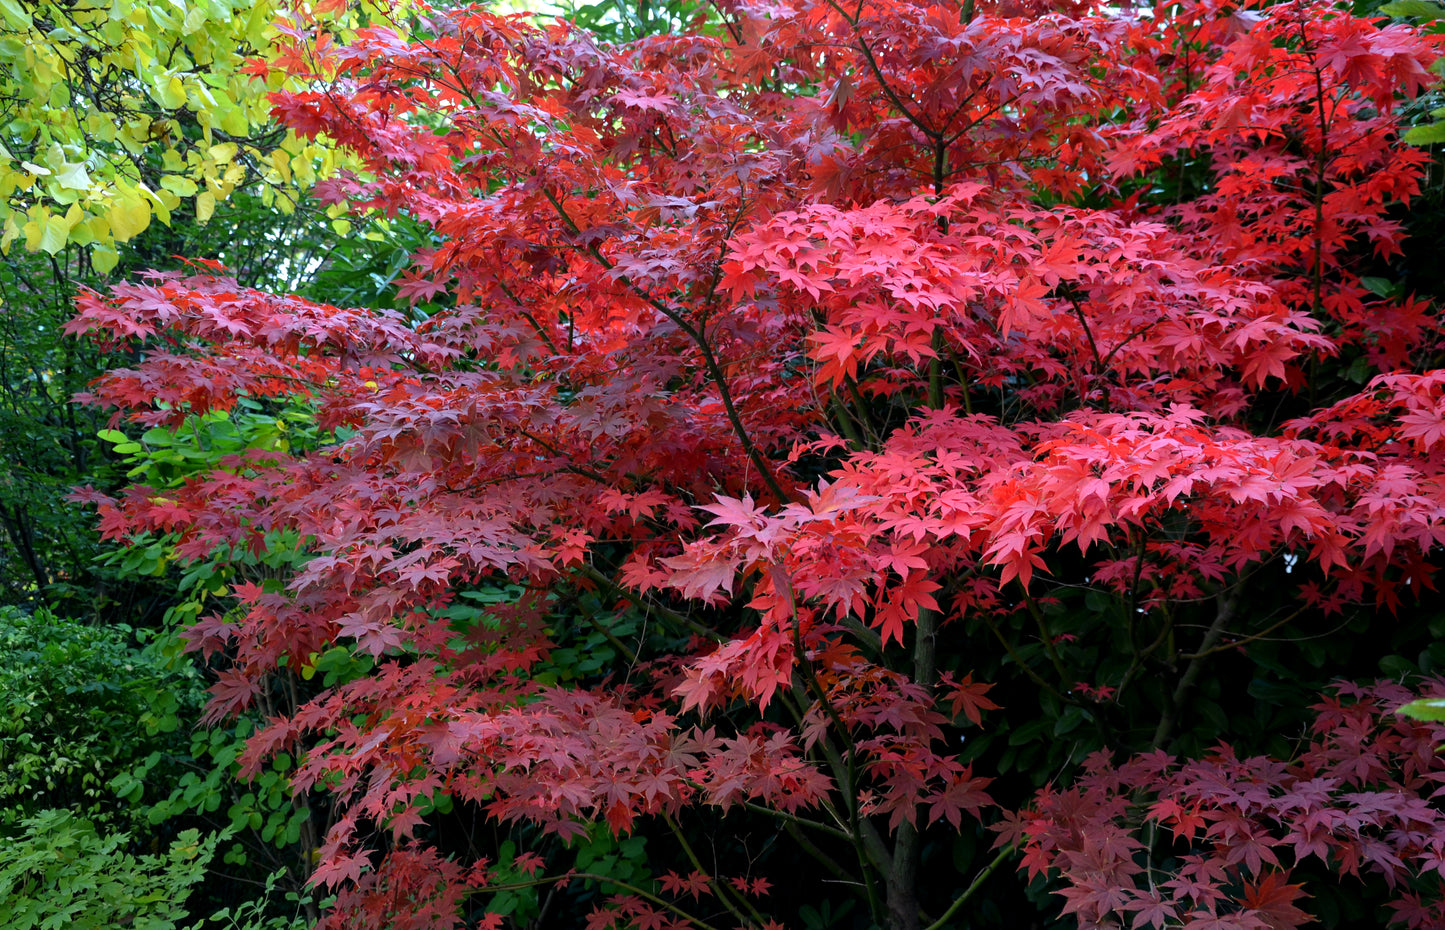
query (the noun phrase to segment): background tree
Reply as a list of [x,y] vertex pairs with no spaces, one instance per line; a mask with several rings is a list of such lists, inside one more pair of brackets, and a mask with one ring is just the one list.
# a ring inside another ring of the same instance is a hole
[[146,230],[154,216],[167,226],[183,201],[193,203],[196,218],[203,223],[248,174],[289,186],[293,175],[311,176],[314,160],[328,161],[326,149],[306,145],[270,124],[269,104],[245,71],[246,62],[269,48],[277,8],[272,3],[241,0],[180,5],[149,3],[93,6],[59,2],[15,0],[0,7],[0,94],[6,123],[0,149],[0,218],[4,220],[3,249],[21,240],[27,250],[58,254],[68,242],[90,246],[88,261],[102,274],[114,268],[121,257],[116,247]]

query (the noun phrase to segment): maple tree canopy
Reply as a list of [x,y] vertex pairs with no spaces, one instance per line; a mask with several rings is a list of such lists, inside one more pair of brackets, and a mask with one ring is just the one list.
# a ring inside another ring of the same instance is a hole
[[[1431,798],[1445,765],[1433,751],[1445,731],[1388,716],[1406,691],[1352,686],[1327,699],[1307,751],[1279,760],[1179,742],[1203,669],[1222,652],[1242,656],[1282,627],[1320,631],[1359,606],[1384,618],[1432,589],[1445,529],[1445,369],[1430,301],[1360,283],[1403,253],[1402,205],[1418,194],[1429,153],[1400,143],[1402,110],[1432,85],[1441,42],[1410,25],[1312,0],[1258,6],[1203,0],[1140,7],[1048,0],[725,0],[687,29],[611,44],[569,24],[418,5],[339,40],[300,14],[284,26],[274,112],[292,131],[348,150],[355,170],[317,184],[321,200],[416,222],[429,237],[397,289],[408,311],[346,308],[245,290],[204,262],[80,297],[71,333],[144,348],[137,365],[104,376],[86,397],[131,423],[173,427],[240,403],[305,403],[328,440],[313,448],[256,448],[173,487],[87,493],[109,538],[168,537],[178,560],[213,564],[223,605],[189,627],[189,643],[216,666],[212,718],[261,708],[268,717],[241,760],[247,775],[285,754],[296,793],[335,812],[313,878],[339,895],[326,927],[501,927],[487,902],[531,884],[596,881],[587,927],[767,926],[788,919],[788,864],[701,860],[696,831],[753,817],[858,903],[860,919],[902,930],[964,923],[981,882],[1020,849],[1026,874],[1061,878],[1064,909],[1083,926],[1285,928],[1310,919],[1303,883],[1315,866],[1374,879],[1405,926],[1445,922],[1445,814]],[[603,831],[657,836],[656,881],[597,876],[568,854]],[[1078,726],[1121,756],[1059,754],[1043,794],[994,775]],[[999,845],[954,882],[921,882],[929,842],[974,836],[983,823]],[[471,818],[528,826],[528,852],[509,858],[460,838],[441,798]],[[292,552],[285,571],[241,572],[243,554]],[[580,642],[611,649],[607,669],[578,670]],[[1007,743],[987,741],[1001,702]]]

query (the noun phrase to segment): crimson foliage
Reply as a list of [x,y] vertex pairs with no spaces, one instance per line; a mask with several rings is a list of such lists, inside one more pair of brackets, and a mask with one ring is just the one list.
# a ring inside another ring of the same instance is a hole
[[[347,308],[244,290],[209,266],[83,295],[71,332],[147,345],[140,365],[105,376],[85,399],[163,427],[245,402],[307,402],[332,440],[313,450],[253,450],[173,488],[90,494],[109,537],[167,534],[182,561],[295,549],[294,571],[232,578],[237,607],[191,626],[191,645],[220,663],[210,711],[215,719],[263,705],[271,716],[243,757],[248,773],[280,754],[299,759],[291,784],[336,813],[313,878],[339,894],[328,927],[501,926],[488,904],[537,884],[582,885],[588,927],[768,925],[807,899],[857,892],[860,918],[901,930],[985,921],[982,882],[1019,847],[1028,875],[1060,879],[1065,911],[1090,926],[1292,927],[1308,920],[1297,868],[1377,876],[1400,921],[1438,926],[1445,822],[1432,802],[1438,731],[1384,719],[1403,691],[1344,689],[1322,709],[1308,746],[1270,745],[1267,708],[1251,728],[1228,720],[1220,663],[1262,681],[1282,668],[1275,639],[1407,609],[1431,585],[1445,526],[1445,372],[1429,300],[1398,294],[1402,205],[1418,194],[1428,156],[1397,141],[1404,109],[1428,88],[1439,43],[1407,25],[1309,0],[1252,7],[1208,0],[1140,7],[1061,2],[729,0],[679,33],[611,45],[563,22],[540,26],[474,9],[413,11],[342,44],[300,15],[284,24],[281,66],[311,89],[274,96],[280,119],[353,150],[365,171],[321,185],[322,198],[419,222],[431,235],[396,291],[411,312]],[[655,880],[568,866],[599,830],[653,838]],[[964,889],[946,880],[949,848],[966,865],[981,822],[1000,824],[1000,855]],[[529,847],[501,865],[471,830],[485,817]],[[817,863],[789,874],[754,845],[769,834]],[[1230,733],[1290,758],[1243,758],[1209,741]],[[721,836],[721,860],[704,862],[703,832]],[[1144,753],[1118,767],[1090,748]]]

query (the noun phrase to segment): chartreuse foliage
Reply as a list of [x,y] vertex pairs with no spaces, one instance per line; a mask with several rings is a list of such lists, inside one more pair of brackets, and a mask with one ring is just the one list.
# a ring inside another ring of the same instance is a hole
[[[115,440],[136,482],[115,495],[88,490],[106,536],[187,572],[186,644],[214,666],[209,719],[258,719],[242,749],[221,737],[210,751],[251,785],[230,814],[316,849],[312,881],[336,894],[325,928],[521,927],[568,901],[588,929],[853,923],[893,930],[1038,923],[1040,907],[1088,927],[1295,928],[1313,917],[1426,927],[1444,922],[1441,729],[1393,716],[1405,688],[1343,684],[1320,700],[1333,669],[1363,678],[1431,661],[1429,602],[1445,537],[1445,355],[1430,295],[1417,294],[1402,218],[1430,164],[1400,137],[1434,83],[1440,38],[1414,26],[1312,0],[1254,6],[1214,0],[1135,7],[1075,2],[727,0],[710,20],[643,37],[449,7],[341,33],[318,21],[285,30],[271,70],[277,114],[298,134],[332,139],[358,168],[318,188],[324,202],[396,215],[418,246],[387,296],[360,281],[354,307],[246,288],[213,266],[161,272],[82,297],[70,331],[136,352],[84,397],[122,415]],[[187,806],[223,790],[198,778],[179,798]],[[1343,907],[1338,874],[1363,883]]]
[[[270,83],[257,79],[251,61],[270,56],[277,33],[275,19],[290,14],[271,0],[220,0],[72,3],[61,0],[3,0],[0,5],[0,249],[7,253],[16,245],[56,255],[68,245],[89,246],[92,265],[103,274],[119,262],[118,244],[129,242],[155,222],[170,225],[177,210],[204,224],[238,185],[262,183],[262,201],[288,213],[301,190],[336,167],[331,149],[273,126],[267,94],[285,84],[280,71]],[[358,22],[365,14],[360,10],[336,18],[339,29]]]
[[11,607],[0,607],[0,926],[11,928],[79,927],[100,930],[129,926],[168,930],[186,923],[185,899],[203,876],[221,838],[191,829],[166,836],[167,854],[136,856],[134,839],[148,829],[142,786],[134,777],[136,766],[160,759],[148,780],[152,796],[175,785],[174,767],[185,756],[186,735],[177,732],[182,722],[195,719],[202,695],[195,670],[174,671],[158,656],[133,644],[127,627],[94,628],[39,610],[29,615]]
[[1445,698],[1420,698],[1407,703],[1399,709],[1399,713],[1422,720],[1437,721],[1445,720]]
[[[0,926],[15,927],[75,925],[107,930],[118,926],[189,927],[213,907],[197,889],[212,872],[266,878],[264,894],[233,904],[210,919],[229,927],[275,930],[301,924],[316,902],[284,868],[304,858],[310,813],[292,799],[283,764],[277,762],[249,787],[234,781],[235,760],[253,726],[248,719],[191,734],[204,697],[199,676],[171,634],[152,635],[142,648],[126,626],[90,626],[38,609],[32,614],[0,606],[0,839]],[[167,855],[135,855],[158,846],[171,848]],[[204,834],[191,825],[211,824]]]
[[[139,624],[151,623],[165,603],[164,584],[152,579],[120,581],[92,563],[97,550],[92,524],[62,501],[71,485],[118,486],[114,463],[95,437],[106,417],[69,406],[70,397],[113,363],[94,349],[56,338],[78,287],[100,285],[110,272],[128,273],[179,253],[224,257],[247,282],[290,287],[307,282],[352,226],[346,218],[328,222],[298,194],[336,166],[335,154],[321,141],[302,139],[271,122],[267,95],[283,83],[279,73],[271,84],[248,73],[246,61],[274,55],[273,39],[297,21],[271,2],[48,3],[19,0],[0,6],[0,250],[6,255],[0,277],[0,603],[51,604],[74,616],[123,616]],[[310,10],[340,27],[364,21],[366,10]]]
[[[9,928],[79,927],[84,928],[148,927],[152,930],[201,926],[200,917],[213,910],[200,890],[212,871],[242,872],[247,848],[299,850],[298,812],[278,764],[238,804],[231,767],[250,723],[189,735],[202,703],[200,680],[191,664],[168,652],[166,635],[140,649],[126,626],[92,627],[39,610],[31,614],[0,606],[0,925]],[[213,914],[205,925],[245,930],[275,930],[305,926],[308,908],[314,916],[315,900],[281,870],[266,877],[263,892]],[[223,800],[232,805],[217,829],[203,831],[189,825],[215,819]],[[291,858],[278,853],[266,867]],[[262,821],[260,811],[283,827]]]

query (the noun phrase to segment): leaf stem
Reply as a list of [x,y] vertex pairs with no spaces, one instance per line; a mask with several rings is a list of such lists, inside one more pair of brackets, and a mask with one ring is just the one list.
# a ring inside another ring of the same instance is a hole
[[789,579],[784,577],[780,579],[786,587],[792,618],[792,635],[796,660],[803,679],[834,726],[847,752],[846,766],[830,751],[830,763],[840,776],[846,771],[846,784],[840,784],[849,819],[849,831],[864,879],[870,910],[876,919],[880,913],[874,879],[869,868],[870,860],[891,872],[892,861],[880,838],[870,834],[871,843],[865,841],[864,829],[865,824],[861,821],[856,787],[858,778],[857,749],[851,734],[835,708],[806,658],[801,638],[801,622],[797,611],[796,596]]
[[798,817],[775,809],[749,802],[743,802],[742,806],[752,812],[772,817],[790,825],[799,825],[818,830],[836,838],[846,840],[852,839],[846,831],[821,822]]
[[[679,844],[688,860],[696,872],[707,876],[708,883],[714,890],[714,894],[735,918],[746,924],[750,918],[759,925],[766,923],[765,919],[750,902],[727,883],[712,875],[703,866],[699,858],[674,819],[664,811],[663,819]],[[742,910],[735,904],[733,898],[742,905]]]
[[1056,649],[1053,636],[1040,607],[1029,592],[1024,589],[1023,594],[1025,603],[1038,628],[1046,652],[1059,677],[1061,686],[1066,688],[1070,686],[1070,677]]
[[665,619],[689,630],[698,635],[720,642],[725,639],[721,635],[685,615],[681,614],[651,600],[643,600],[642,596],[629,591],[590,564],[583,563],[575,567],[578,572],[619,597],[642,604],[646,610],[655,612]]
[[1000,851],[996,857],[986,866],[979,873],[959,897],[955,899],[937,921],[928,926],[925,930],[942,930],[947,924],[950,919],[977,891],[982,885],[1015,851],[1015,845],[1009,845]]
[[[709,378],[717,389],[727,418],[745,453],[757,469],[762,480],[781,504],[793,501],[793,496],[786,493],[776,478],[770,465],[755,446],[740,417],[723,372],[703,330],[689,322],[681,312],[654,297],[623,275],[617,278],[622,284],[672,322],[695,343],[701,354]],[[560,217],[574,233],[582,232],[564,206],[543,182],[540,186],[543,194],[552,205]],[[581,248],[610,272],[616,265],[603,255],[594,243]]]
[[684,920],[703,930],[719,930],[713,925],[648,891],[620,880],[614,877],[587,872],[570,872],[559,875],[547,876],[531,880],[498,884],[490,884],[477,889],[472,893],[485,892],[490,893],[525,889],[572,879],[587,879],[603,884],[612,885],[668,910]]
[[1215,646],[1232,618],[1239,595],[1237,590],[1232,596],[1220,599],[1215,618],[1203,637],[1199,650],[1193,654],[1185,671],[1179,680],[1151,741],[1151,746],[1156,749],[1162,749],[1176,725],[1180,707],[1202,672],[1205,659],[1215,651]]
[[1012,643],[1003,633],[987,614],[983,612],[982,619],[1005,649],[1009,656],[1031,681],[1052,695],[1062,700],[1066,700],[1064,695],[1029,666]]

